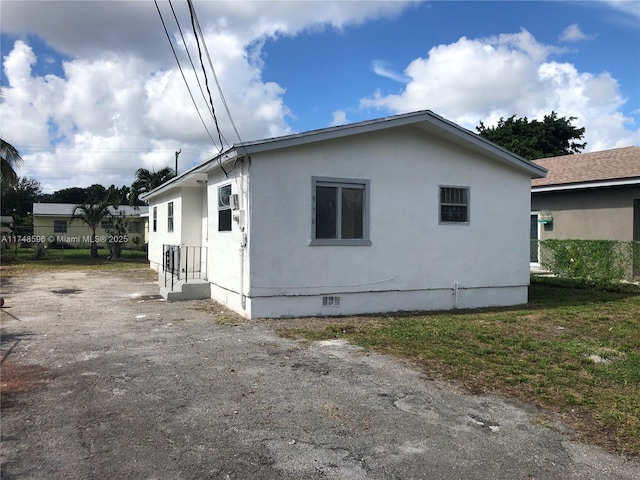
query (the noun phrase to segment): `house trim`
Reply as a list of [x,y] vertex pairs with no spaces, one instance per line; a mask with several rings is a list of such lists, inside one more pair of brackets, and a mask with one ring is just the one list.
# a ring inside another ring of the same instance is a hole
[[[438,218],[438,224],[445,226],[469,226],[471,222],[470,223],[471,211],[471,187],[468,185],[439,185],[438,190],[438,213],[437,211]],[[466,216],[466,221],[461,222],[442,220],[442,205],[441,196],[443,188],[448,188],[464,190],[466,191],[467,198],[466,209],[467,209]]]
[[195,184],[198,179],[206,180],[206,174],[216,168],[220,168],[256,153],[302,145],[359,134],[372,133],[385,129],[413,125],[427,132],[435,132],[441,136],[446,137],[454,143],[461,143],[473,151],[480,152],[496,161],[506,164],[528,173],[534,178],[546,177],[546,169],[515,154],[452,122],[428,110],[424,110],[345,125],[331,127],[290,135],[240,143],[232,147],[151,191],[141,196],[141,199],[147,201],[169,189],[191,183]]
[[[366,179],[341,178],[329,177],[320,177],[314,176],[312,179],[312,198],[311,237],[310,246],[368,246],[372,245],[370,238],[370,180]],[[363,187],[363,196],[364,194],[363,205],[364,212],[363,219],[363,238],[359,239],[345,239],[341,238],[333,239],[316,239],[316,203],[315,199],[316,195],[316,188],[318,184],[335,184],[340,186],[349,185],[358,185]]]
[[630,178],[626,179],[622,179],[593,182],[588,182],[569,184],[552,185],[533,187],[532,186],[531,193],[537,193],[571,190],[575,190],[592,188],[615,187],[621,186],[640,185],[640,178]]

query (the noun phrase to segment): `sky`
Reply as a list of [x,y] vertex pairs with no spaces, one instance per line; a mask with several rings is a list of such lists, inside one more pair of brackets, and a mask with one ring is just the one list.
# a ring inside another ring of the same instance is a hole
[[[232,1],[193,1],[197,20],[204,37],[201,52],[207,75],[204,79],[187,0],[130,1],[110,0],[60,1],[4,0],[0,2],[0,52],[2,57],[0,109],[0,137],[17,147],[25,162],[17,174],[39,180],[45,194],[71,187],[131,185],[137,168],[155,170],[174,165],[177,150],[180,173],[208,159],[232,144],[426,109],[473,131],[481,121],[488,127],[509,116],[539,119],[553,111],[562,117],[575,117],[573,125],[585,128],[586,152],[640,144],[640,1],[601,0],[579,1]],[[214,109],[208,108],[209,97],[204,83],[208,83]]]

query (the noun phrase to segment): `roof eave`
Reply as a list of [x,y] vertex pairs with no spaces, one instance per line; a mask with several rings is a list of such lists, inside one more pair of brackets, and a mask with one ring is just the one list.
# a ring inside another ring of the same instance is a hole
[[527,172],[534,178],[545,178],[548,170],[527,160],[452,122],[428,110],[409,113],[351,124],[321,129],[294,135],[239,144],[236,148],[247,154],[257,153],[326,140],[334,139],[362,133],[369,133],[388,128],[416,124],[423,122],[450,134],[465,142],[469,143],[498,160],[516,167]]
[[532,186],[531,191],[533,193],[539,193],[560,191],[588,189],[593,188],[616,187],[620,187],[636,185],[640,185],[640,178],[630,178],[626,179],[622,179],[599,181],[584,182],[567,184],[546,185]]
[[182,174],[169,180],[151,191],[140,196],[141,200],[146,201],[151,198],[161,195],[174,188],[178,188],[184,185],[187,181],[200,174],[205,174],[218,168],[222,165],[229,163],[236,160],[238,156],[237,148],[234,146],[225,151],[200,164],[193,167]]
[[431,112],[429,112],[434,120],[431,123],[442,130],[463,140],[470,143],[477,148],[488,153],[497,160],[511,165],[530,174],[532,178],[542,178],[546,177],[548,170],[492,142],[473,132]]
[[531,162],[428,110],[408,113],[350,124],[326,128],[280,137],[239,143],[202,164],[196,166],[179,176],[172,179],[148,193],[144,194],[140,198],[145,201],[181,186],[189,176],[199,173],[207,173],[243,155],[247,155],[339,138],[365,133],[369,133],[385,129],[424,122],[469,144],[497,160],[515,167],[528,173],[533,178],[545,178],[548,170]]

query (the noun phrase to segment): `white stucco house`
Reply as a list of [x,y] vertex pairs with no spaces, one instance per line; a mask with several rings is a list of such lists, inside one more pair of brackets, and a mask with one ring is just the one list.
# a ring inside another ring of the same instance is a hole
[[211,298],[249,318],[297,316],[319,316],[514,305],[527,302],[529,279],[529,224],[531,179],[545,176],[546,170],[431,112],[421,111],[275,138],[240,143],[166,183],[146,195],[149,206],[149,262],[158,272],[165,296],[179,295],[185,281],[206,286],[197,295]]

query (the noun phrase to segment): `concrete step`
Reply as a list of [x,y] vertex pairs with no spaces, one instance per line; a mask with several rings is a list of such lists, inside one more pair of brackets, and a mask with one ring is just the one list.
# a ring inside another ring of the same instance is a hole
[[172,291],[170,284],[168,287],[164,287],[162,282],[160,285],[160,295],[168,301],[196,300],[203,299],[207,299],[211,298],[211,293],[210,284],[207,280],[201,279],[189,279],[187,282],[181,281],[175,284]]

